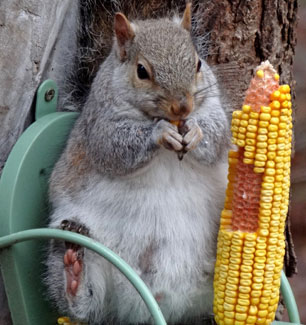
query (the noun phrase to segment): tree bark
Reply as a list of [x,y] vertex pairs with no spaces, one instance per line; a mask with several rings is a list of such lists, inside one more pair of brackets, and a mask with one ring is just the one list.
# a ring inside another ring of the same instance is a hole
[[[198,17],[198,27],[202,33],[210,33],[210,44],[208,60],[211,65],[221,65],[220,74],[221,81],[225,86],[229,94],[230,101],[232,104],[232,109],[236,109],[240,107],[254,69],[259,63],[265,60],[269,60],[280,74],[280,79],[281,83],[287,83],[291,85],[294,94],[294,82],[292,74],[292,69],[294,50],[296,43],[297,0],[258,0],[254,1],[240,0],[224,0],[220,1],[199,1],[195,9],[195,16]],[[225,73],[224,75],[221,67],[225,64]],[[231,75],[227,76],[226,70],[229,70]],[[232,64],[233,70],[229,69]]]
[[0,5],[0,123],[0,173],[12,147],[22,132],[33,120],[31,109],[36,89],[43,80],[50,78],[56,80],[61,90],[64,86],[64,75],[68,73],[72,65],[71,54],[76,52],[76,29],[77,21],[74,17],[78,9],[78,3],[73,0],[57,0],[51,1],[29,0],[1,0]]

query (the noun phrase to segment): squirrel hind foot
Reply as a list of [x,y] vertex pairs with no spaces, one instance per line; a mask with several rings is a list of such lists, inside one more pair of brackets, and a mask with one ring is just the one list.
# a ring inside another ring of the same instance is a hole
[[[84,250],[81,246],[69,242],[65,242],[66,250],[63,259],[65,271],[66,281],[66,292],[71,296],[75,296],[77,293],[80,284],[82,271],[83,269],[83,264]],[[78,233],[87,236],[89,235],[89,231],[84,225],[74,221],[68,220],[63,220],[60,226],[61,229]]]
[[81,277],[81,273],[83,269],[83,266],[82,259],[80,259],[78,252],[77,252],[72,249],[68,249],[65,254],[64,257],[65,272],[66,278],[66,292],[71,296],[75,296],[77,292],[80,283]]

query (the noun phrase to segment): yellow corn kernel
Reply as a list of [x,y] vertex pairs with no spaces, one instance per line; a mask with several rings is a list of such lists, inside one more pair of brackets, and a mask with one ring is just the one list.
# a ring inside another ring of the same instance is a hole
[[244,157],[249,158],[247,159],[251,159],[255,157],[255,153],[254,152],[246,151],[244,153]]
[[256,151],[256,153],[259,154],[265,154],[263,155],[267,154],[267,149],[265,148],[258,148],[257,146]]
[[264,71],[262,70],[257,70],[256,72],[256,76],[260,78],[263,78],[264,76]]
[[268,106],[261,106],[260,109],[261,113],[270,113],[271,112],[271,108]]
[[254,163],[254,160],[253,159],[245,158],[243,159],[243,163],[249,165]]
[[280,121],[280,118],[276,117],[271,117],[270,122],[272,124],[278,125]]
[[272,139],[277,139],[278,137],[278,132],[269,132],[268,135],[269,138]]
[[280,108],[280,106],[281,106],[279,101],[278,100],[274,100],[274,102],[273,100],[271,104],[270,102],[270,107],[274,110],[276,110]]
[[255,151],[255,146],[251,146],[247,145],[245,146],[245,150],[251,152]]
[[233,111],[232,115],[233,119],[236,118],[240,119],[242,114],[242,111],[238,110],[234,111]]
[[282,93],[289,93],[290,91],[290,86],[288,85],[282,85],[279,87],[279,91]]
[[263,142],[267,141],[268,137],[265,135],[258,135],[257,137],[257,141],[262,142]]
[[271,118],[271,114],[267,113],[261,113],[259,118],[261,119],[259,120],[265,121],[269,121]]
[[250,118],[254,119],[258,119],[259,115],[259,113],[252,111],[249,113]]
[[256,119],[249,119],[248,122],[249,125],[255,125],[256,126],[258,124],[258,120]]
[[256,154],[255,157],[256,160],[261,161],[266,161],[267,160],[267,156],[263,154]]
[[284,130],[288,129],[287,128],[287,124],[283,122],[281,122],[280,124],[279,122],[278,128]]
[[257,133],[261,135],[268,134],[268,130],[265,128],[260,128],[262,127],[258,128],[258,129]]
[[238,128],[238,132],[243,134],[246,133],[246,128],[241,126]]
[[[235,315],[235,319],[239,321],[244,321],[246,320],[248,315],[246,314],[248,313],[236,313]],[[241,323],[244,324],[244,323],[245,322]]]
[[267,142],[257,142],[257,148],[262,149],[264,149],[268,147],[268,146]]
[[256,137],[256,133],[254,132],[247,132],[246,134],[246,138],[249,139],[255,139]]
[[281,102],[285,101],[286,99],[286,94],[281,93],[279,100]]
[[259,310],[258,312],[258,316],[261,317],[266,317],[268,313],[268,311],[266,310]]
[[261,160],[256,159],[258,160],[255,160],[254,165],[256,167],[264,167],[266,165],[265,160],[259,161]]
[[268,143],[269,145],[274,144],[276,144],[277,140],[275,139],[268,139]]
[[252,108],[248,105],[243,105],[242,107],[242,111],[245,113],[249,113],[251,109]]
[[247,319],[246,324],[255,324],[257,319],[255,316],[248,316]]
[[246,135],[246,140],[245,141],[246,145],[250,145],[254,146],[256,143],[257,142],[253,139],[249,139]]
[[224,311],[224,316],[231,319],[234,318],[235,313],[232,311]]
[[279,90],[274,91],[271,95],[270,98],[273,102],[273,100],[277,100],[280,96],[280,94],[281,94]]
[[234,319],[229,318],[225,317],[224,318],[224,325],[234,325]]
[[61,317],[57,319],[58,324],[63,324],[68,323],[69,325],[70,321],[70,318],[68,317]]
[[271,115],[272,117],[276,117],[280,116],[280,114],[279,110],[275,110],[275,109],[271,111]]
[[247,131],[250,132],[257,132],[257,126],[253,125],[248,125],[247,127]]
[[238,141],[237,139],[237,145],[241,147],[244,147],[245,145],[245,141],[243,139],[239,139]]

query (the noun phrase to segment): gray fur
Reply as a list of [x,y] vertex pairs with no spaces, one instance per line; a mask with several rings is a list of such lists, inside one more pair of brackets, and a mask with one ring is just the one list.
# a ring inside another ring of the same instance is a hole
[[[120,57],[116,40],[111,53],[102,65],[92,85],[90,94],[79,119],[71,133],[67,146],[52,174],[50,188],[50,199],[53,206],[50,227],[58,227],[63,219],[75,220],[86,225],[92,237],[115,251],[129,263],[143,279],[155,295],[162,295],[160,305],[169,323],[188,322],[198,317],[212,314],[212,284],[219,214],[223,204],[227,167],[223,159],[229,144],[228,122],[219,100],[220,95],[216,80],[209,67],[203,62],[200,74],[196,74],[196,56],[190,35],[175,22],[165,19],[134,22],[135,38],[127,46],[127,56],[124,60]],[[85,249],[82,279],[76,297],[65,294],[65,277],[63,263],[64,248],[53,243],[50,247],[47,282],[51,296],[62,311],[91,324],[100,324],[115,319],[117,323],[152,323],[151,318],[142,300],[122,275],[105,261]],[[169,113],[159,108],[170,98],[181,101],[186,93],[193,94],[194,110],[186,118],[187,134],[180,135],[177,127],[169,123]],[[144,57],[153,67],[154,84],[135,86],[134,76],[138,56]],[[187,152],[182,162],[178,161],[176,153],[182,149],[182,145],[186,146]]]

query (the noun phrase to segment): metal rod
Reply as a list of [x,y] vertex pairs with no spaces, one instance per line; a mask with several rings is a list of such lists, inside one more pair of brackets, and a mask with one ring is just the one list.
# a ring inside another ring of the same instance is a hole
[[282,270],[281,277],[281,292],[283,296],[288,313],[289,319],[291,323],[300,324],[300,321],[299,314],[296,302],[288,280],[283,271]]
[[149,289],[141,279],[129,265],[115,253],[103,245],[85,236],[71,232],[62,230],[46,228],[39,228],[37,229],[26,230],[8,235],[0,238],[0,249],[6,248],[17,243],[34,239],[58,239],[63,240],[77,244],[92,250],[93,251],[102,256],[120,270],[125,277],[129,280],[139,293],[144,301],[152,316],[156,325],[167,325],[162,313],[157,303]]

